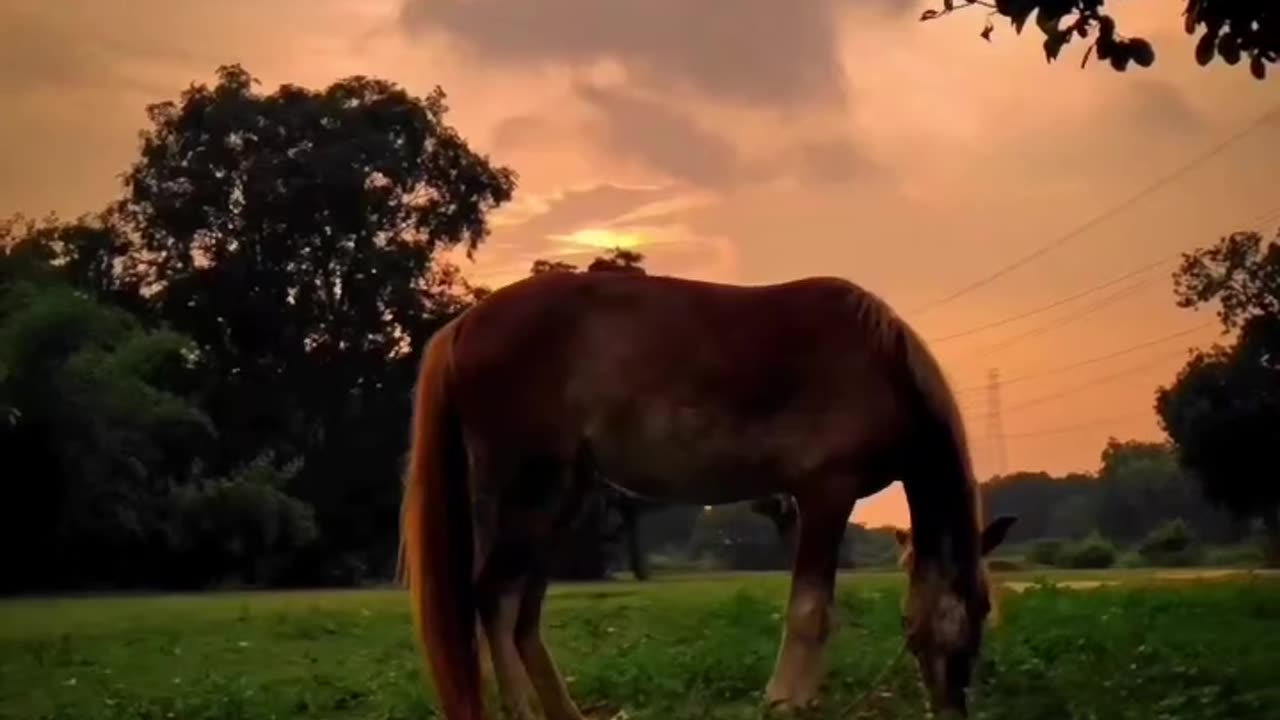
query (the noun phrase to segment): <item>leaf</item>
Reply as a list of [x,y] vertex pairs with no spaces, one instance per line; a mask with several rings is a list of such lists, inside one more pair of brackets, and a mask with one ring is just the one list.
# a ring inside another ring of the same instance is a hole
[[940,13],[934,9],[927,9],[920,15],[920,22],[932,20],[938,17]]
[[1241,50],[1237,37],[1233,34],[1227,34],[1219,37],[1217,43],[1217,52],[1228,65],[1234,66],[1242,59]]
[[1251,73],[1256,79],[1261,80],[1265,79],[1266,75],[1266,68],[1261,53],[1255,53],[1251,59],[1250,67]]
[[954,10],[954,0],[944,0],[944,7],[947,12]]
[[1097,56],[1099,60],[1108,60],[1116,49],[1117,43],[1109,36],[1104,35],[1099,37],[1095,44],[1097,49]]
[[1131,52],[1129,46],[1124,44],[1117,44],[1109,57],[1109,61],[1113,69],[1120,72],[1126,71],[1131,58]]
[[1207,66],[1212,60],[1214,53],[1216,39],[1214,35],[1206,31],[1197,43],[1195,49],[1195,58],[1197,63],[1201,66]]
[[1051,62],[1057,58],[1070,35],[1069,33],[1057,33],[1046,37],[1042,44],[1046,57],[1046,62]]
[[994,26],[988,22],[980,34],[980,37],[989,42],[991,42],[991,35],[994,29]]
[[1135,63],[1144,68],[1149,67],[1155,62],[1155,55],[1153,47],[1147,40],[1140,38],[1131,38],[1128,43],[1130,54]]
[[1107,15],[1104,15],[1099,18],[1099,33],[1101,37],[1114,38],[1116,26],[1114,19]]
[[1083,69],[1086,65],[1091,56],[1094,51],[1094,45],[1091,45],[1086,51],[1082,59],[1080,67]]

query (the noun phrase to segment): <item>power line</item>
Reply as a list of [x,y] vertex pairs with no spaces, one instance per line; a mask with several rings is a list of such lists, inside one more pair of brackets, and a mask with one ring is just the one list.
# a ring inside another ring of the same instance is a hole
[[1068,303],[1117,284],[1164,264],[1177,257],[1181,253],[1173,253],[1157,261],[1144,265],[1105,282],[1030,310],[998,320],[947,335],[928,339],[932,343],[942,343],[1012,323]]
[[985,354],[992,351],[1003,349],[1029,338],[1033,337],[1052,331],[1122,300],[1154,282],[1158,276],[1153,276],[1134,283],[1104,297],[1098,301],[1059,318],[1053,322],[1034,327],[994,343],[978,348],[975,353]]
[[1201,164],[1220,154],[1237,142],[1270,122],[1274,114],[1280,110],[1280,103],[1244,127],[1131,196],[1101,212],[1082,224],[1001,268],[915,310],[912,314],[920,315],[953,301],[1010,273],[1074,239],[1182,177]]
[[1133,412],[1098,418],[1085,422],[1069,425],[1004,435],[1006,439],[1018,439],[1031,438],[1066,433],[1095,428],[1100,424],[1139,417],[1150,417],[1150,412]]
[[[1008,379],[1002,380],[1002,385],[1010,385],[1057,374],[1118,357],[1143,349],[1151,347],[1175,338],[1185,336],[1214,324],[1214,320],[1208,320],[1194,326],[1114,351],[1044,370],[1029,373]],[[956,394],[986,390],[987,384],[962,387],[956,390]]]
[[[1156,267],[1178,258],[1192,248],[1176,251],[1160,259],[1140,266],[1109,280],[1035,308],[1014,315],[939,337],[927,338],[930,343],[941,343],[967,336],[1008,324],[1066,304],[1140,275]],[[1236,227],[1253,228],[1266,227],[1270,222],[1280,221],[1280,206],[1254,215]]]
[[1007,408],[1007,412],[1013,412],[1035,406],[1089,389],[1152,368],[1171,355],[1167,353],[1148,362],[1093,379],[1087,382],[1056,392],[1031,399]]

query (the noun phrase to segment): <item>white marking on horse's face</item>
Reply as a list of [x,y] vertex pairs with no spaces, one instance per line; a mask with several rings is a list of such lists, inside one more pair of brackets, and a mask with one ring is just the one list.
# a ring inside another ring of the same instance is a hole
[[941,647],[952,650],[961,649],[968,644],[970,618],[964,602],[955,593],[945,592],[940,594],[934,607],[931,619],[932,631],[936,644]]

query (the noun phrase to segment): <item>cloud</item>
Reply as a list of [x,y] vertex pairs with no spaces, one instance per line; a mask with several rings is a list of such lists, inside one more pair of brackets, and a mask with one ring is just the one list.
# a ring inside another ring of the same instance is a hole
[[617,157],[641,163],[675,180],[705,187],[722,187],[732,182],[740,160],[734,147],[726,138],[703,127],[691,116],[670,106],[625,90],[580,86],[576,94],[595,111],[597,122],[593,123],[592,133],[605,150]]
[[406,0],[401,15],[402,24],[412,32],[440,32],[479,57],[518,65],[537,64],[585,65],[612,60],[623,64],[630,78],[651,89],[678,86],[714,99],[752,105],[830,105],[843,103],[844,94],[834,19],[839,0],[735,0],[731,7],[718,2],[679,0],[604,2],[597,0]]
[[526,220],[505,226],[505,232],[512,233],[534,240],[571,232],[589,226],[603,226],[640,209],[656,204],[664,203],[680,196],[680,191],[674,187],[630,188],[607,183],[587,188],[569,190],[556,197],[540,200],[544,211],[529,216]]
[[1204,128],[1204,118],[1187,97],[1171,84],[1152,79],[1140,78],[1123,90],[1123,96],[1119,103],[1121,109],[1132,117],[1140,126],[1182,135],[1198,132]]

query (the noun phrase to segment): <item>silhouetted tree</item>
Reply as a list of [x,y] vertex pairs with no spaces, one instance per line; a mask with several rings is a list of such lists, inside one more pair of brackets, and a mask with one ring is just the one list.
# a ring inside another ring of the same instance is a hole
[[[1087,40],[1093,38],[1082,60],[1082,68],[1092,54],[1118,71],[1125,71],[1131,63],[1147,68],[1155,62],[1155,52],[1149,41],[1139,37],[1125,37],[1120,34],[1115,21],[1107,12],[1108,0],[942,0],[941,7],[924,10],[921,21],[931,20],[962,9],[981,8],[989,12],[981,37],[990,40],[994,27],[990,17],[1001,16],[1020,34],[1033,15],[1043,38],[1043,47],[1047,61],[1055,61],[1063,48],[1074,39]],[[1252,75],[1259,80],[1265,79],[1268,64],[1274,64],[1280,56],[1280,4],[1272,0],[1183,0],[1184,29],[1188,35],[1200,34],[1194,49],[1195,60],[1204,67],[1217,56],[1230,65],[1236,65],[1244,61]]]
[[1208,497],[1240,516],[1259,518],[1266,529],[1268,562],[1280,565],[1280,482],[1276,478],[1277,455],[1274,448],[1280,447],[1280,370],[1275,359],[1280,356],[1280,243],[1264,241],[1258,232],[1241,232],[1227,236],[1212,246],[1185,255],[1174,279],[1179,306],[1192,308],[1216,301],[1224,329],[1239,331],[1233,347],[1217,346],[1194,355],[1171,385],[1157,390],[1156,407],[1163,427],[1177,445],[1181,462],[1199,477]]
[[27,236],[4,246],[0,259],[0,448],[6,481],[0,489],[0,540],[9,550],[0,590],[129,585],[153,579],[167,547],[164,500],[173,482],[187,475],[192,456],[211,444],[213,425],[182,387],[182,378],[192,370],[194,344],[186,337],[164,330],[149,330],[127,312],[94,299],[63,281],[60,269],[42,260],[55,254],[38,239]]
[[115,210],[130,239],[124,271],[144,289],[151,313],[194,339],[208,371],[203,404],[223,434],[210,471],[222,475],[268,451],[282,462],[305,461],[289,489],[313,505],[321,532],[311,576],[324,569],[333,581],[362,575],[371,563],[389,566],[396,530],[399,467],[419,351],[433,330],[472,301],[471,291],[455,269],[437,260],[436,251],[460,245],[472,252],[487,235],[486,213],[511,198],[515,173],[474,152],[444,119],[447,111],[443,90],[420,99],[385,81],[357,75],[316,91],[286,84],[268,95],[255,90],[256,80],[240,66],[219,67],[215,86],[193,85],[176,101],[149,106],[150,127],[142,134],[141,156],[125,176],[127,195]]

